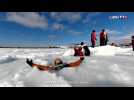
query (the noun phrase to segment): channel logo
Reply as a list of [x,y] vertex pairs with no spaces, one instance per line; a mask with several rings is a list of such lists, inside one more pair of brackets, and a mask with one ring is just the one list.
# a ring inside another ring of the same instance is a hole
[[128,16],[109,16],[109,19],[114,20],[119,20],[122,19],[120,20],[124,19],[126,20],[127,18],[128,20]]

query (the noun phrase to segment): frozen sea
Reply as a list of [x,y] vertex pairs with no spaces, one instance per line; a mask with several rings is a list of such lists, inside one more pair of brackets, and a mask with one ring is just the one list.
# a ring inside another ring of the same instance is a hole
[[107,87],[111,86],[112,87],[121,86],[129,87],[134,86],[134,53],[131,48],[124,48],[109,46],[103,46],[101,47],[91,48],[89,47],[91,51],[91,57],[86,57],[83,63],[77,68],[66,68],[60,71],[55,73],[45,72],[39,71],[38,69],[29,67],[25,62],[26,58],[29,58],[34,60],[34,62],[41,64],[47,64],[52,63],[53,60],[58,57],[63,59],[65,63],[66,62],[71,62],[76,60],[80,58],[76,57],[73,57],[73,49],[68,48],[56,49],[48,49],[38,48],[34,49],[12,48],[0,48],[0,87],[78,87],[76,86],[85,87],[85,86],[92,87]]

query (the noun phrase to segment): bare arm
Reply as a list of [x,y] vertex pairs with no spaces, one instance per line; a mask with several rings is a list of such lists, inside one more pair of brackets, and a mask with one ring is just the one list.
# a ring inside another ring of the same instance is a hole
[[40,70],[45,71],[50,69],[51,68],[50,65],[44,65],[34,64],[32,60],[27,59],[26,63],[30,65],[32,67],[36,67]]
[[80,57],[80,59],[74,62],[68,64],[70,68],[71,67],[77,67],[83,62],[84,58],[85,57]]
[[36,67],[40,70],[45,71],[50,69],[51,68],[50,65],[45,65],[33,64],[32,67]]

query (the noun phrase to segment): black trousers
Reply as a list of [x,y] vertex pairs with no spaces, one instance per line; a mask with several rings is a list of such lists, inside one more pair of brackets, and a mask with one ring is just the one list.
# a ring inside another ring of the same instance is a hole
[[134,52],[134,41],[132,41],[132,46]]

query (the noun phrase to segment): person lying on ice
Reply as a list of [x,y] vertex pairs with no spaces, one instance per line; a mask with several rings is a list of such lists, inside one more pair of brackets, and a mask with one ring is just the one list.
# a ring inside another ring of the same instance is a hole
[[72,67],[77,67],[83,62],[84,58],[85,57],[81,56],[80,59],[74,62],[70,63],[65,63],[61,60],[62,59],[56,58],[53,65],[41,65],[33,63],[33,60],[31,60],[27,59],[26,62],[26,63],[32,67],[35,67],[42,71],[58,71],[64,68],[70,67],[74,68]]

